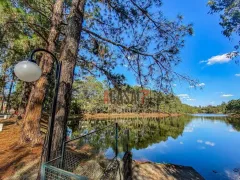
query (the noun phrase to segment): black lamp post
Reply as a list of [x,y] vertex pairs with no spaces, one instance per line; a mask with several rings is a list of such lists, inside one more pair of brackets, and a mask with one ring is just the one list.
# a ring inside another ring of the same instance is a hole
[[27,82],[31,82],[35,81],[39,79],[42,73],[42,72],[39,66],[37,65],[35,60],[33,60],[33,57],[36,52],[41,52],[39,51],[45,52],[51,55],[53,58],[55,62],[56,73],[55,82],[55,93],[53,98],[52,109],[51,115],[49,119],[48,133],[47,140],[47,152],[46,161],[48,161],[50,160],[51,150],[52,140],[54,125],[54,121],[56,112],[57,98],[58,94],[59,84],[61,69],[61,63],[59,62],[54,54],[47,50],[39,48],[40,49],[37,49],[33,50],[29,60],[27,61],[22,61],[15,65],[14,70],[15,74],[19,79],[24,81]]

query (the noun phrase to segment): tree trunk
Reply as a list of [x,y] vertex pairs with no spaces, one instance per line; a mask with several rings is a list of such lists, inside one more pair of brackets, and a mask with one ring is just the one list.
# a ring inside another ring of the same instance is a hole
[[67,119],[69,111],[73,79],[74,77],[74,69],[76,62],[78,52],[78,48],[82,29],[83,17],[84,12],[85,0],[72,0],[72,3],[69,16],[68,15],[65,37],[61,47],[60,61],[62,62],[62,67],[61,74],[59,91],[58,96],[58,103],[56,112],[56,116],[54,124],[54,130],[53,134],[52,147],[51,158],[55,158],[61,151],[62,143],[65,137],[65,131]]
[[18,108],[18,114],[19,116],[23,116],[25,113],[26,108],[27,104],[31,91],[33,84],[34,83],[24,82],[24,86],[22,92],[22,96],[21,94],[22,98],[20,104]]
[[[5,81],[6,79],[4,75],[3,80],[2,93],[2,101],[0,110],[2,114],[3,112],[4,105],[5,97],[5,93],[4,93],[6,82]],[[4,71],[3,74],[5,73]]]
[[3,113],[4,106],[5,96],[4,89],[5,91],[5,84],[2,89],[2,98],[1,109],[1,113]]
[[7,103],[5,111],[5,113],[6,115],[9,111],[11,107],[10,102],[11,95],[14,81],[15,77],[13,70],[14,69],[11,69],[12,73],[11,71],[12,77],[12,79],[10,84],[9,91],[7,99]]
[[[30,96],[26,110],[26,113],[24,118],[22,130],[21,141],[23,143],[32,143],[30,144],[35,145],[43,142],[42,141],[42,140],[40,132],[40,126],[39,122],[41,118],[42,108],[43,103],[45,96],[46,88],[48,84],[47,76],[50,73],[53,66],[53,62],[52,58],[49,54],[45,53],[44,54],[41,59],[40,64],[40,65],[42,69],[42,75],[32,88]],[[62,19],[63,7],[63,0],[57,0],[54,5],[53,10],[53,12],[51,20],[51,27],[50,32],[48,37],[48,41],[47,50],[51,52],[55,52],[56,48],[56,42],[59,36],[59,30],[61,23]]]

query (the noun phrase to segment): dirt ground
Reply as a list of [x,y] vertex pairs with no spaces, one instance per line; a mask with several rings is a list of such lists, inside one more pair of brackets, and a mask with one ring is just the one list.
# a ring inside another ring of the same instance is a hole
[[31,176],[33,172],[33,168],[34,170],[38,169],[39,162],[41,153],[41,146],[35,147],[26,146],[22,146],[18,145],[19,138],[20,136],[21,122],[20,121],[19,125],[15,124],[15,118],[11,118],[13,119],[4,120],[0,120],[0,123],[4,123],[3,130],[0,134],[0,179],[2,180],[9,179],[13,180],[14,179],[26,179],[22,176],[26,176],[26,172],[30,171],[29,172],[29,177]]

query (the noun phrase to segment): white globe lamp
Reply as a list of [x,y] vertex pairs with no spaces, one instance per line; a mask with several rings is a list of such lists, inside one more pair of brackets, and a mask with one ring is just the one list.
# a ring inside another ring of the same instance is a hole
[[40,68],[36,63],[36,62],[31,60],[29,61],[22,61],[15,65],[14,70],[15,75],[21,80],[27,82],[31,82],[35,81],[39,79],[42,73],[42,72]]

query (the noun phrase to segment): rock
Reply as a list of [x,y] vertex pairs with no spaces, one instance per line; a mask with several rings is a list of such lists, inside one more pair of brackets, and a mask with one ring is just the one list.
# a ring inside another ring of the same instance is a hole
[[133,166],[133,173],[132,180],[180,180],[180,179],[185,180],[204,180],[204,178],[191,167],[175,165],[173,164],[159,164],[151,162],[141,162],[133,161],[132,168]]
[[83,163],[77,167],[74,171],[74,173],[79,175],[88,177],[91,180],[96,180],[100,179],[100,178],[103,174],[103,169],[98,162],[99,161],[94,160],[90,160],[85,163]]

